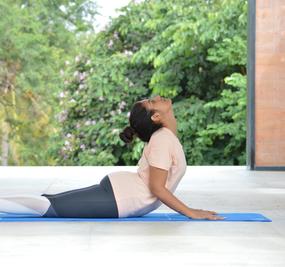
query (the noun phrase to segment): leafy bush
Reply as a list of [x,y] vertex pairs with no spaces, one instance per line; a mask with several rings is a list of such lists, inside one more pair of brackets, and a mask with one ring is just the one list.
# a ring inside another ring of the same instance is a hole
[[111,21],[105,30],[82,40],[80,52],[65,70],[65,88],[63,92],[61,120],[62,126],[62,140],[58,148],[59,164],[64,165],[136,165],[144,145],[138,138],[128,148],[119,138],[118,132],[128,124],[129,112],[134,102],[153,94],[173,98],[173,107],[177,120],[179,138],[183,145],[188,165],[241,165],[245,164],[246,116],[246,23],[247,1],[223,0],[189,0],[157,1],[132,2],[121,10],[122,14]]

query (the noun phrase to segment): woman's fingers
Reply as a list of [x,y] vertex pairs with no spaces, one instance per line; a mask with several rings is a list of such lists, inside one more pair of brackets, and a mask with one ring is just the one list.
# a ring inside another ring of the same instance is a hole
[[214,211],[211,211],[200,209],[199,210],[212,213],[213,214],[218,214],[218,213]]
[[223,220],[226,218],[212,214],[210,211],[200,210],[202,209],[196,209],[195,212],[194,212],[189,216],[193,219],[201,219],[218,220]]
[[[210,212],[210,215],[208,217],[209,219],[214,220],[222,220],[226,218],[220,216],[214,215]],[[209,212],[208,210],[207,212]],[[216,212],[215,214],[217,214]]]
[[216,215],[218,214],[218,213],[214,211],[210,211],[201,209],[195,209],[198,211],[204,213],[207,219],[216,220],[223,220],[226,218],[224,217]]
[[222,220],[226,218],[218,216],[217,216],[213,216],[212,219],[217,220]]
[[206,210],[208,212],[213,213],[211,214],[216,214],[218,213],[214,211],[210,211]]

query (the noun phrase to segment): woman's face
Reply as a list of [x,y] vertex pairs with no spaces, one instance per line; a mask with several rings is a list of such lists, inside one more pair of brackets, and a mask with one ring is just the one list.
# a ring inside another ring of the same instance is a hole
[[173,115],[172,102],[170,98],[164,98],[158,95],[153,97],[141,100],[140,102],[142,102],[143,106],[147,108],[149,110],[155,110],[155,113],[151,116],[152,120],[156,123],[162,123],[166,122],[171,118],[169,117],[173,118]]

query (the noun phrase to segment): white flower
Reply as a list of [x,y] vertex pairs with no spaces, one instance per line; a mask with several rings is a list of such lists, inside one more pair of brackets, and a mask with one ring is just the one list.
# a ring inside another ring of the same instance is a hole
[[115,111],[112,110],[110,113],[113,117],[115,115]]
[[79,91],[77,89],[75,93],[77,96],[79,93]]
[[72,98],[69,102],[71,103],[75,103],[76,101]]
[[111,39],[108,44],[108,48],[111,48],[113,45],[113,40]]
[[78,63],[80,60],[80,55],[77,55],[75,58],[75,62]]
[[68,138],[72,137],[73,135],[69,133],[65,136]]
[[103,95],[102,97],[101,95],[99,98],[100,101],[103,101],[104,99]]
[[64,76],[64,72],[63,69],[60,69],[60,75],[63,76]]
[[73,75],[75,78],[78,77],[79,73],[80,72],[76,71],[73,73]]
[[65,140],[65,145],[69,146],[70,144],[71,143],[67,140]]
[[80,84],[79,86],[79,90],[81,90],[85,88],[85,84]]
[[88,119],[85,123],[85,125],[88,125],[86,126],[91,125],[91,121],[89,120]]
[[117,110],[118,114],[121,114],[122,113],[120,109]]
[[67,85],[69,83],[68,80],[65,80],[64,83],[64,85]]
[[69,60],[65,61],[65,65],[69,65],[71,63],[68,61]]
[[116,134],[115,133],[119,132],[119,129],[114,129],[113,128],[112,133]]
[[90,72],[91,74],[94,70],[92,67],[90,70]]
[[81,144],[80,147],[80,148],[84,150],[86,148],[85,144]]
[[79,123],[77,123],[76,126],[77,129],[81,127],[81,124]]
[[82,80],[86,78],[86,72],[81,73],[79,75],[79,79]]
[[119,39],[118,32],[116,32],[118,31],[114,32],[113,36],[114,36],[115,39]]
[[66,119],[68,114],[67,110],[65,110],[60,113],[56,115],[56,119],[57,118],[59,122],[64,122]]
[[127,115],[127,117],[130,117],[130,112],[128,112]]
[[60,92],[59,96],[60,98],[64,98],[65,97],[65,93],[64,92]]
[[92,123],[94,126],[96,124],[96,120],[93,120]]
[[89,58],[86,62],[86,66],[87,65],[91,64],[91,60]]
[[133,52],[128,50],[124,50],[124,54],[127,56],[131,56],[133,53]]
[[91,148],[91,150],[94,154],[96,152],[96,148]]
[[125,105],[126,107],[126,103],[127,102],[123,101],[119,103],[119,108],[122,109]]

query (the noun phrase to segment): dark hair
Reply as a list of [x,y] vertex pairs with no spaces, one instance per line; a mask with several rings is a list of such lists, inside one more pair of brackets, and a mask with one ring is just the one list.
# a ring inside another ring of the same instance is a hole
[[143,106],[142,102],[136,102],[133,106],[130,113],[129,120],[130,126],[127,126],[119,135],[122,140],[126,143],[130,143],[133,141],[134,135],[136,135],[144,142],[149,142],[150,139],[152,134],[157,130],[163,127],[163,126],[162,122],[157,124],[152,121],[151,116],[154,114],[155,110],[149,110],[145,107]]

